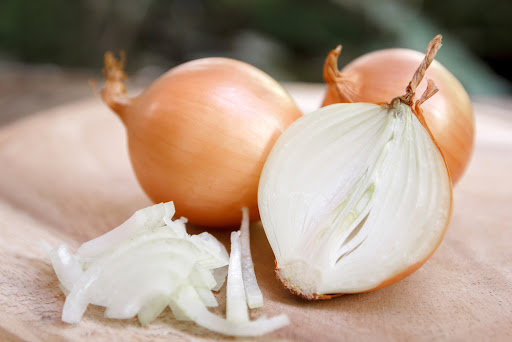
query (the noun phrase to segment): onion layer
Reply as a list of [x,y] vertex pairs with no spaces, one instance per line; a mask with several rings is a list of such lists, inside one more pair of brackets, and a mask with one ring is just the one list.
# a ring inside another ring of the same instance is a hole
[[174,201],[179,209],[179,214],[188,218],[192,224],[213,227],[235,227],[240,223],[242,206],[248,207],[254,220],[258,219],[257,198],[257,186],[264,162],[277,137],[294,121],[302,115],[289,94],[272,78],[260,70],[243,62],[225,58],[208,58],[192,61],[174,68],[162,76],[136,98],[125,97],[123,62],[115,59],[112,54],[106,54],[105,59],[106,86],[102,91],[103,100],[122,119],[127,131],[129,152],[134,171],[142,187],[151,199],[156,202]]
[[[341,45],[329,53],[324,66],[324,79],[327,84],[327,90],[322,106],[337,103],[353,103],[357,102],[378,103],[386,103],[391,99],[404,91],[404,85],[408,83],[414,72],[423,59],[425,55],[419,52],[407,49],[387,49],[368,53],[354,60],[339,71],[337,61],[341,51]],[[474,142],[474,118],[470,98],[461,84],[446,68],[437,61],[433,61],[425,76],[434,81],[439,90],[438,94],[432,98],[422,106],[426,122],[428,126],[444,154],[451,176],[453,184],[458,182],[468,165],[472,154]],[[417,90],[420,95],[426,90],[426,85],[419,85]]]

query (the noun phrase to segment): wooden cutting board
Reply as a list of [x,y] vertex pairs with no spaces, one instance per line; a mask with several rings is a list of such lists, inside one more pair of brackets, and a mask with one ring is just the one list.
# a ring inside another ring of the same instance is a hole
[[[99,99],[94,98],[36,114],[25,120],[0,128],[0,341],[7,341],[140,341],[234,340],[201,328],[192,323],[176,321],[168,309],[148,327],[141,327],[136,319],[122,321],[103,318],[103,308],[90,306],[79,325],[61,323],[60,316],[65,298],[58,286],[58,281],[49,262],[39,245],[42,238],[52,245],[67,243],[72,249],[120,224],[136,210],[151,204],[139,187],[129,164],[123,127],[118,119],[104,107]],[[450,228],[438,251],[422,268],[410,277],[394,285],[372,293],[344,296],[327,301],[306,302],[287,292],[275,278],[273,256],[260,223],[251,226],[253,254],[257,276],[265,299],[264,307],[251,312],[252,318],[287,312],[292,322],[290,326],[259,339],[286,341],[467,341],[512,341],[512,110],[476,102],[477,139],[474,156],[468,171],[455,189],[454,210]],[[319,105],[323,90],[319,85],[290,85],[289,89],[306,113]],[[213,311],[224,315],[224,291],[218,294],[220,306]],[[228,246],[228,233],[213,232]]]

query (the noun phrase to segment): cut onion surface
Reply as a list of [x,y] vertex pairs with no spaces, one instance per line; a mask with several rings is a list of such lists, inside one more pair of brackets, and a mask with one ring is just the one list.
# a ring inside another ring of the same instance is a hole
[[409,106],[397,100],[385,105],[362,103],[330,105],[307,115],[293,123],[278,140],[265,164],[259,187],[259,206],[262,223],[276,259],[277,275],[288,289],[308,299],[329,298],[336,294],[364,292],[390,285],[415,271],[429,258],[440,243],[448,225],[452,206],[452,193],[449,174],[442,154],[429,132]]

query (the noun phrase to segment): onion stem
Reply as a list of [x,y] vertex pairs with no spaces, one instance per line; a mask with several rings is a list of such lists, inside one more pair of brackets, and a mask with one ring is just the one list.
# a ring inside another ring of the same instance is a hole
[[104,65],[103,72],[105,76],[106,86],[101,91],[101,95],[104,102],[115,112],[119,115],[121,115],[125,112],[125,108],[129,105],[130,101],[126,96],[126,88],[124,83],[127,79],[127,76],[124,70],[126,59],[126,55],[122,50],[120,53],[120,59],[116,58],[113,53],[109,52],[105,53],[104,60]]
[[434,60],[438,50],[442,45],[441,43],[442,39],[442,35],[438,34],[437,36],[432,39],[427,48],[426,54],[420,65],[419,65],[406,89],[406,94],[400,97],[400,100],[405,104],[412,106],[413,102],[413,98],[417,87],[421,82],[427,70],[431,64]]

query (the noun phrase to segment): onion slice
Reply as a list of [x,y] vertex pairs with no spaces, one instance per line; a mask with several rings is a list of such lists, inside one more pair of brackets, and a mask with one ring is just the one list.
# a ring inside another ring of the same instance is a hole
[[245,322],[249,321],[249,318],[244,285],[242,274],[241,255],[240,231],[231,232],[231,252],[230,256],[227,282],[226,315],[228,321],[237,322]]
[[62,321],[69,323],[76,323],[80,321],[89,304],[105,306],[105,317],[123,319],[139,316],[140,323],[144,325],[156,318],[165,307],[170,305],[181,287],[186,284],[195,288],[205,306],[216,306],[217,302],[211,291],[220,287],[224,281],[223,275],[228,264],[228,254],[223,245],[211,235],[206,233],[191,236],[186,232],[185,219],[172,220],[175,205],[171,202],[154,205],[138,211],[120,226],[101,236],[83,244],[73,256],[65,244],[49,251],[50,258],[67,298],[63,306]]
[[[232,232],[231,257],[219,241],[206,232],[191,236],[186,232],[185,219],[172,220],[174,205],[170,202],[155,205],[138,211],[124,223],[104,235],[83,244],[75,255],[63,244],[53,249],[42,241],[42,248],[48,253],[66,298],[62,313],[62,321],[75,324],[80,321],[89,304],[106,307],[105,318],[127,319],[137,316],[141,325],[148,325],[169,305],[177,320],[190,320],[213,331],[234,336],[259,336],[290,324],[285,314],[269,319],[249,320],[244,280],[242,273],[242,248],[240,240],[241,231]],[[227,319],[216,316],[206,308],[219,306],[212,290],[218,291],[228,275],[227,295]],[[244,210],[242,225],[248,242],[248,211]],[[252,269],[252,284],[258,290],[249,250],[247,259]]]
[[99,254],[105,251],[134,234],[143,230],[148,230],[162,225],[163,220],[170,220],[175,212],[175,208],[173,202],[168,202],[166,203],[160,203],[137,211],[126,221],[115,229],[112,230],[97,238],[82,244],[78,250],[78,254],[82,257],[91,257]]
[[243,216],[240,230],[241,234],[240,235],[242,259],[242,273],[247,301],[247,305],[252,309],[263,306],[263,297],[260,288],[259,288],[255,274],[254,266],[251,253],[250,242],[250,235],[249,209],[243,206],[242,210]]
[[182,290],[178,296],[177,303],[183,312],[195,322],[199,325],[212,331],[227,335],[234,336],[248,337],[253,336],[260,336],[271,332],[277,330],[290,324],[289,318],[283,314],[275,316],[271,318],[261,318],[253,321],[241,322],[234,322],[230,320],[222,318],[208,311],[195,292],[193,288],[189,287]]

